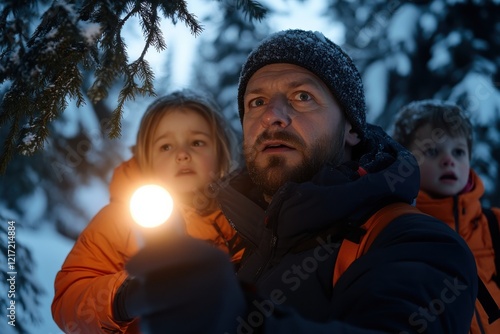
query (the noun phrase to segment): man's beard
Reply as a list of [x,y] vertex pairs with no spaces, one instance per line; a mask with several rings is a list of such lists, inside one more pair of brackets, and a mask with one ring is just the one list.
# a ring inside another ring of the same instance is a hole
[[[308,148],[304,142],[300,137],[285,131],[275,132],[271,134],[266,131],[259,136],[251,149],[245,149],[245,159],[250,177],[257,187],[263,191],[264,195],[272,197],[282,185],[289,181],[300,183],[311,180],[314,175],[318,173],[323,166],[330,161],[335,167],[342,162],[344,157],[344,143],[343,141],[345,129],[341,121],[337,131],[332,131],[330,136],[326,135],[320,138]],[[269,157],[265,166],[257,166],[255,159],[256,148],[264,139],[274,139],[283,140],[288,143],[293,143],[295,148],[299,149],[302,155],[301,162],[294,166],[287,165],[285,156],[273,156]]]

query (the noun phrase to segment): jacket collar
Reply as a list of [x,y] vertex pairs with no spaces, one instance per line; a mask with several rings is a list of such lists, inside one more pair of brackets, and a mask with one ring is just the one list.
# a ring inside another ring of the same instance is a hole
[[[455,211],[461,222],[472,222],[480,217],[482,213],[482,209],[480,200],[484,193],[484,186],[481,180],[478,176],[475,171],[471,169],[471,176],[474,186],[470,191],[454,196],[442,198],[433,198],[423,191],[420,191],[417,198],[417,206],[420,210],[437,218],[445,222],[453,228],[455,228]],[[460,224],[460,230],[470,228],[465,224]]]

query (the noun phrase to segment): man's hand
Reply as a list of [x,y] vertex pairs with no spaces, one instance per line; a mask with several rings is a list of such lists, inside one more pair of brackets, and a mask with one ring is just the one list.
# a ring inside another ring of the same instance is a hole
[[127,262],[126,269],[138,286],[127,298],[127,310],[130,315],[141,317],[141,330],[145,333],[222,333],[226,331],[231,332],[237,327],[237,316],[245,317],[246,305],[243,293],[235,276],[233,268],[228,255],[203,241],[183,236],[178,236],[167,239],[163,244],[149,244]]

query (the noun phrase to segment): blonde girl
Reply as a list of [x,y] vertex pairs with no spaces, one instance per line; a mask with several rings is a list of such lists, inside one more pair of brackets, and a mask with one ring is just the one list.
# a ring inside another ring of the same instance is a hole
[[237,235],[216,205],[209,186],[228,173],[232,164],[232,133],[214,102],[208,96],[189,90],[180,90],[159,98],[147,108],[139,127],[136,144],[133,149],[134,156],[116,168],[110,184],[110,202],[92,220],[81,234],[66,259],[55,280],[55,294],[52,306],[53,318],[60,328],[66,333],[95,333],[100,332],[139,333],[138,319],[127,314],[127,298],[134,285],[124,268],[126,263],[139,249],[133,223],[128,208],[131,195],[141,185],[152,182],[159,183],[171,192],[184,220],[186,233],[193,237],[205,240],[228,253],[235,264],[240,260],[242,252]]

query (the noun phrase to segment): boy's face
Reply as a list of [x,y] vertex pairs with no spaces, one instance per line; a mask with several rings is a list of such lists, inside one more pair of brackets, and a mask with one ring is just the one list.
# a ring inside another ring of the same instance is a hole
[[435,129],[429,123],[419,128],[415,133],[415,138],[410,146],[410,150],[415,156],[419,165],[421,178],[420,185],[421,189],[431,196],[436,198],[452,196],[458,194],[465,186],[468,180],[470,169],[470,163],[469,152],[466,139],[463,137],[451,137],[445,133],[442,129]]

